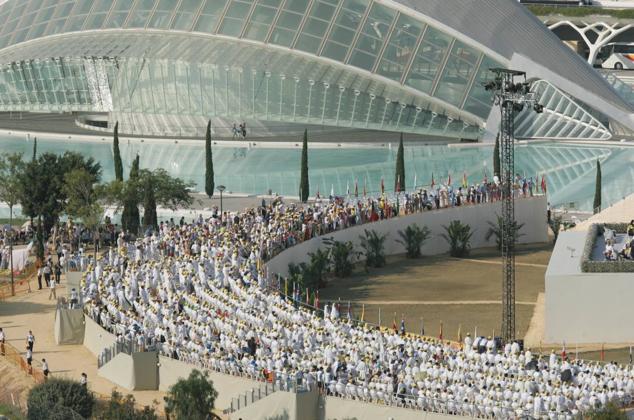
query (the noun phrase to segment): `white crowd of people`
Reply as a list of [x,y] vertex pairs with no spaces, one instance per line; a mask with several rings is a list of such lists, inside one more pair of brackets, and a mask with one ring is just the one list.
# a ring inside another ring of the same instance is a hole
[[511,418],[528,414],[537,418],[571,418],[587,410],[615,401],[628,404],[634,389],[634,370],[629,366],[565,360],[554,356],[542,358],[512,343],[497,349],[495,343],[467,337],[461,346],[390,329],[382,329],[341,316],[337,305],[321,311],[302,306],[275,290],[280,287],[267,274],[264,262],[286,248],[316,235],[385,217],[392,211],[403,212],[393,198],[366,198],[355,200],[331,200],[309,205],[287,205],[280,200],[241,212],[217,214],[205,221],[201,217],[189,224],[162,223],[154,234],[129,242],[120,234],[116,245],[88,267],[83,280],[81,296],[86,314],[117,336],[142,348],[154,347],[166,356],[221,372],[276,382],[286,389],[297,383],[310,389],[318,388],[330,395],[364,401],[400,405],[423,410],[482,417]]

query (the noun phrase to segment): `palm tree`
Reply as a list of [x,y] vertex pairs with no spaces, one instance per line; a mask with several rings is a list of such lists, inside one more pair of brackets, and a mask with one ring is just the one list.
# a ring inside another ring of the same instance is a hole
[[[495,237],[496,246],[498,250],[502,250],[502,242],[503,220],[501,216],[497,215],[497,223],[491,222],[493,221],[488,221],[489,228],[484,239],[488,241],[493,237]],[[525,224],[524,223],[518,224],[517,221],[513,221],[514,244],[520,237],[525,235],[519,232]]]
[[376,232],[377,231],[364,229],[365,235],[363,236],[359,236],[360,240],[360,245],[366,258],[366,266],[378,268],[384,266],[386,262],[385,252],[384,248],[386,239],[388,234],[381,235]]
[[420,249],[429,237],[431,233],[430,229],[424,225],[422,228],[415,224],[413,224],[406,227],[404,231],[401,230],[397,232],[401,238],[396,240],[396,242],[401,244],[405,247],[407,258],[417,258],[421,256],[421,252]]
[[440,235],[450,244],[450,254],[451,256],[460,258],[468,255],[470,247],[470,241],[473,234],[474,233],[469,225],[461,223],[459,220],[453,220],[448,226],[442,225],[446,232],[446,233]]
[[352,272],[354,267],[353,258],[355,256],[354,249],[354,245],[349,241],[345,242],[337,241],[332,238],[326,238],[322,241],[329,247],[328,252],[334,275],[340,278],[349,276]]

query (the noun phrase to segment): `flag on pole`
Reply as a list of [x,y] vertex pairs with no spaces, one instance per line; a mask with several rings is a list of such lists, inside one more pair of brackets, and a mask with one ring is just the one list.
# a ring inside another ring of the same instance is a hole
[[335,193],[334,195],[334,184],[331,184],[331,188],[330,195],[332,197],[334,197]]
[[441,321],[440,320],[439,336],[438,335],[439,339],[439,340],[443,340],[443,322]]
[[423,336],[425,335],[424,323],[424,319],[425,318],[421,317],[421,328],[420,335]]
[[404,316],[402,314],[402,317],[400,327],[400,333],[401,335],[405,335],[406,331]]
[[364,322],[365,312],[365,306],[366,305],[362,304],[362,310],[360,318],[361,323],[362,322]]
[[294,281],[293,283],[293,289],[292,296],[292,300],[295,300],[296,298],[296,285]]
[[631,345],[629,348],[629,364],[632,365],[633,360],[632,347]]
[[467,177],[466,172],[463,172],[462,186],[463,188],[467,188],[468,186],[468,181]]
[[431,182],[431,189],[433,190],[435,186],[435,182],[433,173],[432,171]]
[[413,188],[414,192],[416,190],[417,180],[417,175],[415,172],[414,179]]
[[318,289],[315,293],[314,305],[316,309],[319,309],[319,294]]
[[319,201],[320,197],[320,192],[319,187],[318,185],[316,195],[316,199],[318,199]]
[[286,278],[285,281],[285,286],[284,293],[285,297],[288,297],[288,278]]
[[451,174],[449,172],[447,182],[447,186],[451,186],[452,184]]
[[563,343],[561,357],[563,362],[567,360],[567,356],[566,349],[565,340]]
[[380,328],[381,325],[381,309],[379,306],[378,311],[378,324]]
[[605,355],[604,344],[601,345],[600,360],[603,361],[605,360]]
[[542,175],[541,184],[542,193],[547,193],[547,187],[546,180],[544,176],[545,175]]
[[396,316],[396,312],[394,312],[393,322],[392,327],[394,331],[397,331]]
[[401,191],[400,182],[400,175],[397,176],[396,191],[394,192],[399,193]]
[[358,196],[359,191],[358,188],[358,179],[359,178],[355,179],[354,188],[354,195],[356,199]]
[[462,340],[461,324],[459,324],[458,333],[458,342],[461,343],[462,343],[463,339]]
[[349,181],[347,181],[346,194],[348,196],[350,196],[350,190]]
[[382,196],[383,195],[385,190],[384,183],[384,179],[385,178],[381,177],[380,188]]
[[364,176],[363,191],[363,197],[365,198],[367,194],[366,183],[366,179]]
[[352,316],[351,311],[351,303],[352,302],[348,301],[347,312],[347,316],[348,320],[351,320]]
[[306,305],[309,306],[310,306],[310,292],[308,286],[306,289]]

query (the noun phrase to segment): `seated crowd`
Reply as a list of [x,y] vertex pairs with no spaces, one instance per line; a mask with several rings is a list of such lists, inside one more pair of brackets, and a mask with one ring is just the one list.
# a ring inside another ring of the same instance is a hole
[[618,246],[617,243],[618,239],[615,231],[606,227],[604,228],[603,235],[605,244],[605,248],[603,254],[606,260],[611,261],[615,261],[621,259],[630,260],[634,259],[634,255],[632,252],[634,245],[634,220],[631,220],[627,228],[627,231],[622,246]]
[[242,212],[217,214],[204,221],[201,216],[190,224],[161,223],[157,232],[129,242],[120,234],[116,246],[87,267],[80,294],[86,314],[121,340],[142,348],[157,348],[163,355],[220,372],[273,381],[288,389],[298,384],[310,389],[318,388],[331,395],[363,401],[401,405],[424,410],[484,417],[509,418],[528,415],[537,418],[568,418],[613,400],[628,404],[634,391],[634,370],[628,366],[561,360],[553,355],[546,361],[513,343],[499,349],[491,339],[485,346],[482,340],[467,338],[463,346],[441,342],[402,331],[382,329],[340,315],[338,305],[321,311],[305,307],[277,292],[280,285],[270,280],[263,263],[287,247],[320,234],[400,213],[396,198],[365,199],[349,201],[336,199],[309,205],[287,205],[280,200]]

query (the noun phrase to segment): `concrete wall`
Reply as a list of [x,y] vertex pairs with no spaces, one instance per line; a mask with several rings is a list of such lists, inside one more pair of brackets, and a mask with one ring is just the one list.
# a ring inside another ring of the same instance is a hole
[[381,405],[361,402],[333,397],[322,397],[320,404],[320,420],[364,420],[368,419],[385,420],[391,419],[398,420],[455,420],[466,419],[467,417],[426,412],[418,410],[392,407]]
[[239,419],[248,420],[313,420],[312,413],[304,413],[307,417],[297,417],[295,403],[296,395],[292,393],[282,391],[278,391],[235,412],[230,415],[230,420],[237,420]]
[[83,272],[75,271],[68,271],[65,276],[66,278],[67,290],[67,294],[70,295],[71,288],[75,288],[78,292],[80,289],[81,279],[83,275]]
[[82,344],[84,340],[84,315],[81,309],[56,309],[54,332],[56,344],[60,345],[73,344]]
[[132,356],[124,353],[120,353],[102,367],[98,369],[98,376],[102,377],[128,390],[134,390],[135,383],[134,378],[134,365]]
[[[235,376],[222,374],[215,372],[208,372],[210,378],[214,383],[214,387],[219,393],[216,402],[216,408],[223,409],[230,407],[232,398],[236,398],[240,394],[242,394],[254,388],[259,388],[262,384],[259,382]],[[159,356],[159,390],[166,391],[179,380],[187,378],[192,370],[197,369],[196,366],[162,356]]]
[[[359,241],[359,236],[364,235],[364,229],[374,230],[382,234],[388,234],[385,244],[386,255],[395,255],[405,253],[404,246],[395,241],[400,237],[397,231],[402,230],[412,224],[427,226],[431,231],[431,235],[421,250],[424,255],[434,255],[449,252],[449,245],[439,236],[445,232],[442,225],[447,225],[453,220],[459,220],[464,223],[469,224],[474,232],[471,243],[472,248],[495,246],[494,238],[486,242],[485,237],[489,228],[488,221],[497,223],[497,214],[501,214],[501,202],[473,206],[464,206],[424,212],[354,227],[325,235],[340,241],[352,241],[355,245],[356,250],[360,252]],[[547,232],[546,207],[547,201],[545,195],[536,197],[517,200],[515,210],[517,222],[526,224],[520,232],[525,235],[519,238],[519,243],[533,243],[544,242],[548,241]],[[288,264],[304,262],[309,260],[308,254],[315,251],[323,245],[322,237],[317,237],[288,249],[271,260],[267,264],[270,273],[288,274]]]
[[134,390],[157,390],[159,386],[158,365],[158,352],[143,352],[141,353],[133,353],[132,355],[134,375]]
[[110,347],[116,342],[116,337],[112,334],[106,331],[88,316],[84,316],[85,328],[83,345],[91,351],[96,356],[98,356],[104,348]]
[[544,342],[550,344],[560,344],[565,341],[570,347],[576,344],[625,343],[634,342],[634,329],[630,325],[634,315],[634,273],[582,273],[580,266],[587,232],[562,232],[559,236],[551,257],[545,276],[545,327]]

